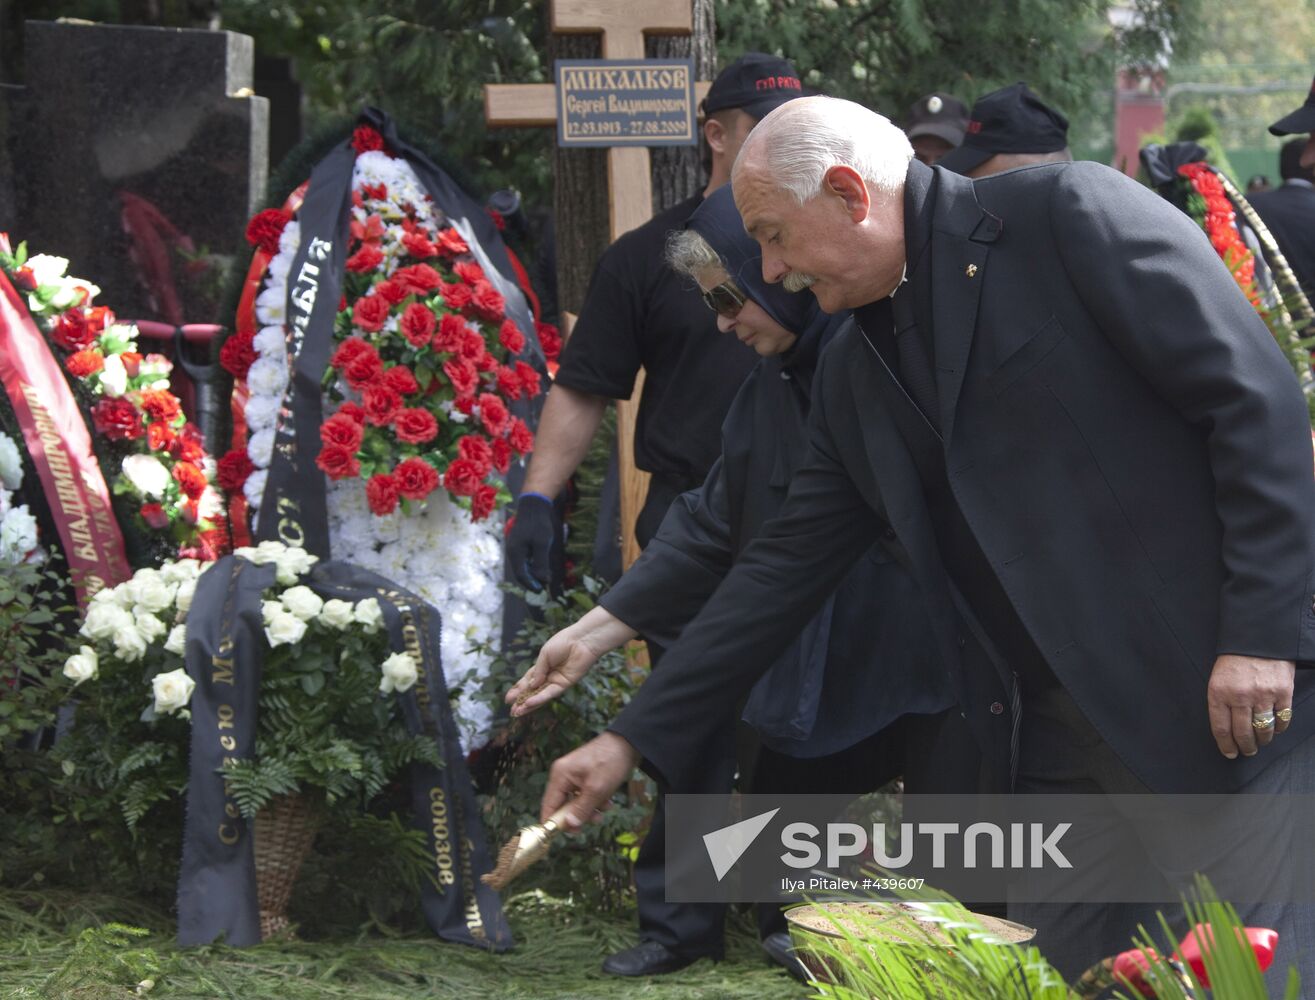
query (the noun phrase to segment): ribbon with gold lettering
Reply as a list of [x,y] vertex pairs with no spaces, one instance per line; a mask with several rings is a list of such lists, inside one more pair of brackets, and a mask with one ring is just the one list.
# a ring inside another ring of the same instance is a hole
[[123,536],[112,509],[109,490],[93,451],[89,430],[59,364],[35,324],[22,299],[7,277],[0,273],[0,377],[47,499],[80,606],[85,607],[95,591],[121,583],[132,575],[126,555]]

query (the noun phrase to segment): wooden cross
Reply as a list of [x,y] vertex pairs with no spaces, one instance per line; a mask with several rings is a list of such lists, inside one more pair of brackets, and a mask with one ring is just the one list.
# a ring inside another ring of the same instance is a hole
[[[646,34],[680,35],[692,33],[692,9],[690,0],[551,0],[551,31],[563,34],[601,34],[603,59],[644,59]],[[608,147],[609,207],[610,238],[614,240],[652,218],[652,189],[648,148],[641,146]],[[650,475],[635,467],[633,442],[638,402],[643,392],[644,372],[640,370],[630,399],[617,401],[617,427],[621,493],[622,551],[623,565],[628,568],[640,552],[634,536],[634,523],[646,497]],[[552,84],[493,84],[485,86],[485,119],[490,127],[555,126],[557,119],[556,87]],[[701,81],[695,84],[695,103],[701,102],[711,83]]]

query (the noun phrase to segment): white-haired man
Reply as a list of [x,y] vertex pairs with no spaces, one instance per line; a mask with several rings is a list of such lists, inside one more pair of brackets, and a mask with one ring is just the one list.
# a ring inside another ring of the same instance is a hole
[[[792,482],[787,502],[608,732],[555,763],[542,806],[547,813],[576,796],[575,818],[585,819],[637,762],[669,781],[698,767],[702,737],[873,539],[895,547],[922,587],[962,710],[1022,792],[1314,792],[1312,677],[1294,663],[1315,659],[1315,480],[1305,401],[1282,354],[1198,228],[1152,193],[1105,166],[1078,162],[1029,167],[974,181],[914,162],[906,140],[885,119],[850,102],[808,97],[774,112],[750,135],[736,164],[732,185],[746,227],[762,245],[764,277],[812,290],[824,310],[854,309],[860,327],[824,354],[814,391],[812,459]],[[1068,974],[1126,945],[1140,910],[1102,905],[1020,913],[1040,923],[1042,950]],[[1240,906],[1244,917],[1282,932],[1280,963],[1295,959],[1315,982],[1310,907]],[[1143,833],[1131,848],[1162,878],[1220,863]]]

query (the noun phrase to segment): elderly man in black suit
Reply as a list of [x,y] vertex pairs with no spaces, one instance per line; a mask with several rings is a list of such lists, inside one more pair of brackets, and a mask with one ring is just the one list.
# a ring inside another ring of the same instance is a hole
[[1308,297],[1315,295],[1315,80],[1304,105],[1269,127],[1272,134],[1280,136],[1307,133],[1304,138],[1293,139],[1283,146],[1280,156],[1281,185],[1277,189],[1250,196],[1249,200],[1269,228]]
[[[838,337],[823,357],[813,395],[811,459],[796,476],[781,514],[753,544],[610,730],[554,764],[542,806],[545,815],[573,799],[569,823],[587,818],[641,761],[658,777],[676,784],[697,771],[714,727],[869,544],[881,539],[906,563],[927,599],[943,668],[996,767],[1016,772],[1016,792],[1315,792],[1315,688],[1294,663],[1315,659],[1315,467],[1305,400],[1281,352],[1197,226],[1151,192],[1107,167],[1085,162],[1045,164],[974,181],[914,162],[907,141],[884,118],[848,101],[804,97],[766,117],[746,143],[732,175],[737,206],[763,251],[764,277],[812,290],[824,310],[854,309],[859,327]],[[1068,974],[1126,945],[1133,928],[1117,908],[1090,905],[1040,915],[1042,949]],[[1280,963],[1296,958],[1315,982],[1310,908],[1261,904],[1240,909],[1284,934]],[[1142,844],[1146,863],[1166,875],[1184,859],[1153,838]]]

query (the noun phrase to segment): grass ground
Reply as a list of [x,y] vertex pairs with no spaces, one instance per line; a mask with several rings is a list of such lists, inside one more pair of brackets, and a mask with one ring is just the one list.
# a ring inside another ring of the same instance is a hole
[[[141,995],[133,987],[143,978],[154,978],[149,997],[239,1000],[416,1000],[433,997],[466,1000],[584,1000],[629,996],[665,1000],[798,1000],[811,992],[766,964],[749,923],[733,916],[728,931],[727,960],[717,965],[704,960],[678,973],[648,980],[621,980],[603,975],[597,968],[604,954],[634,942],[634,915],[598,916],[537,892],[511,897],[505,904],[518,946],[501,957],[421,936],[388,936],[376,930],[351,938],[311,942],[273,942],[247,949],[174,947],[168,915],[128,900],[87,894],[0,890],[0,1000],[123,1000]],[[145,937],[115,940],[103,927],[110,921],[146,929]]]

